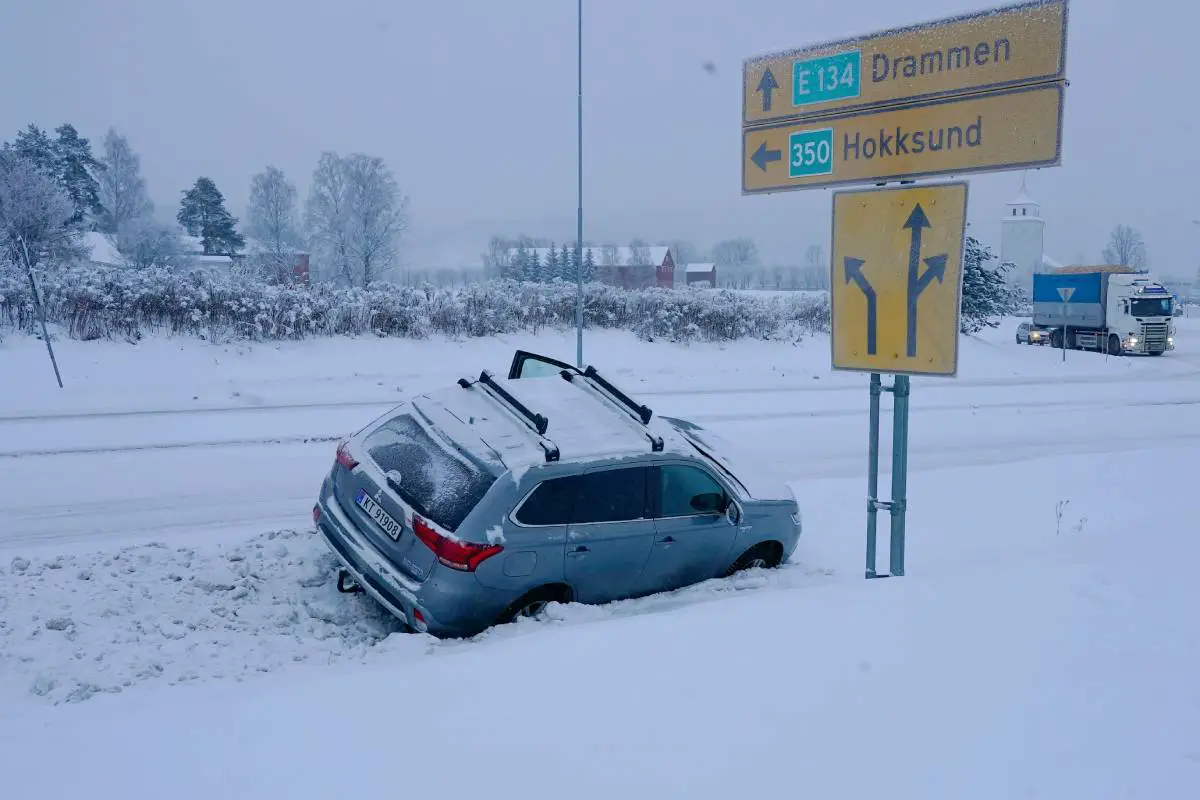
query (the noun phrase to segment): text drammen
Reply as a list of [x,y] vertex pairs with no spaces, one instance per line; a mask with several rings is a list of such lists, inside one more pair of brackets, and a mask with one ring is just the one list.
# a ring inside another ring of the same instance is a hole
[[872,83],[933,75],[943,72],[969,69],[973,67],[1004,64],[1011,60],[1011,44],[1008,38],[1000,38],[993,41],[980,42],[974,45],[961,45],[925,52],[918,55],[890,55],[886,53],[876,53],[872,56],[871,75]]

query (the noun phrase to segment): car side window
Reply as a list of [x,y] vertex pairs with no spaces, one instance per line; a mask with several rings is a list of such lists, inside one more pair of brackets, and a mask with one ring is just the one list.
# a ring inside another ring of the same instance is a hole
[[571,519],[577,493],[578,477],[570,476],[543,481],[519,508],[515,516],[516,521],[522,525],[543,526],[568,525]]
[[666,465],[657,469],[659,489],[659,517],[677,517],[716,513],[723,510],[726,493],[723,487],[708,473],[696,467],[683,465]]
[[631,521],[646,518],[646,514],[647,468],[624,468],[589,473],[580,477],[572,522],[577,524]]

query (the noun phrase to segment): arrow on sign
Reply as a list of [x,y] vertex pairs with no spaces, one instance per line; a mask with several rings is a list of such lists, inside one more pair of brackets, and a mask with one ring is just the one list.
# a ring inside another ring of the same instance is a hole
[[844,263],[845,280],[848,285],[852,280],[863,293],[866,299],[867,307],[866,319],[867,331],[867,355],[875,355],[877,350],[877,294],[862,271],[865,260],[845,256]]
[[1071,299],[1075,290],[1075,287],[1061,287],[1056,290],[1064,303],[1070,303]]
[[762,94],[762,109],[763,113],[772,111],[772,105],[773,91],[777,90],[779,86],[772,71],[768,68],[764,73],[756,88],[758,93]]
[[939,283],[943,283],[948,259],[947,253],[924,259],[927,268],[924,273],[920,274],[922,230],[932,225],[919,202],[909,216],[903,227],[911,232],[908,266],[907,329],[907,357],[916,358],[917,345],[918,301],[922,293],[936,278]]
[[764,140],[751,157],[751,159],[759,169],[765,172],[768,164],[782,159],[782,151],[779,149],[774,149],[768,150]]

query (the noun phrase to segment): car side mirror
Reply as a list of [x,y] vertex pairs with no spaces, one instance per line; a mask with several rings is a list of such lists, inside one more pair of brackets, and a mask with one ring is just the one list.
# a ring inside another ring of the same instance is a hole
[[740,507],[736,502],[731,500],[727,505],[725,509],[725,517],[729,524],[736,527],[740,524],[742,517],[742,512]]
[[700,513],[721,513],[724,509],[724,495],[716,492],[705,493],[694,496],[691,500],[691,505],[692,509]]

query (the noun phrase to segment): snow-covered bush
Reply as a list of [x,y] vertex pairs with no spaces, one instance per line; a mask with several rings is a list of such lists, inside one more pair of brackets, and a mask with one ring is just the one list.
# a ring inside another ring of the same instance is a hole
[[[402,287],[378,282],[362,288],[275,286],[249,275],[215,275],[154,268],[137,270],[88,266],[49,272],[40,279],[50,321],[65,326],[71,338],[136,338],[157,329],[214,340],[280,340],[322,335],[369,335],[420,338],[432,335],[475,337],[574,326],[576,304],[575,285],[566,282],[530,283],[502,280],[450,289]],[[584,315],[586,327],[632,330],[644,339],[680,342],[788,338],[829,331],[829,308],[825,297],[752,295],[729,290],[665,289],[624,290],[598,283],[584,285]],[[15,270],[0,268],[0,326],[32,331],[37,317],[26,277]]]

